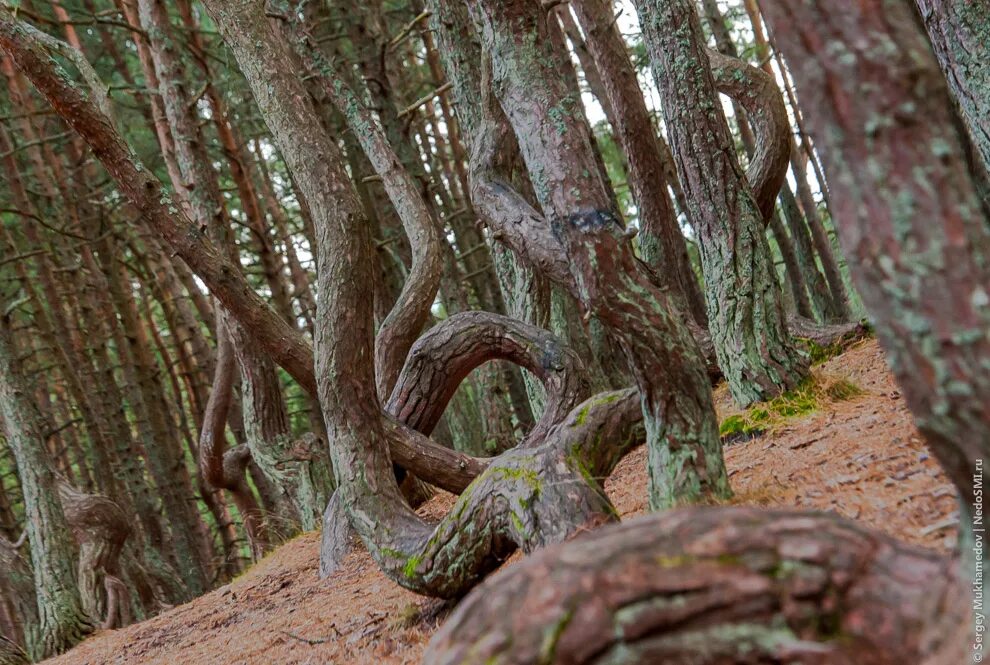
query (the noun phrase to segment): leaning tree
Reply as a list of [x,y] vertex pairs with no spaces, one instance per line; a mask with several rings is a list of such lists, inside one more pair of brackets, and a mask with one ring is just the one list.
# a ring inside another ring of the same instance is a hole
[[[467,344],[443,344],[446,354],[463,353],[462,359],[436,352],[422,357],[434,366],[418,369],[414,362],[432,338],[423,338],[408,356],[408,384],[400,379],[384,410],[375,388],[370,303],[348,286],[368,280],[366,225],[333,143],[323,130],[310,98],[292,73],[298,69],[282,35],[254,3],[210,3],[208,7],[239,62],[267,122],[307,200],[317,228],[321,315],[317,317],[317,372],[309,346],[252,291],[226,257],[162,190],[159,182],[139,164],[96,103],[55,70],[36,34],[5,15],[3,45],[70,125],[85,138],[137,210],[210,287],[216,297],[304,387],[319,394],[331,440],[331,452],[342,501],[350,521],[383,568],[397,581],[421,592],[448,596],[463,593],[516,546],[528,549],[564,539],[579,529],[613,519],[614,512],[597,483],[629,448],[644,439],[638,423],[646,412],[646,439],[652,449],[657,505],[728,492],[708,380],[697,345],[680,318],[667,307],[666,296],[633,259],[627,238],[602,190],[590,189],[586,221],[571,207],[581,201],[544,199],[547,216],[561,221],[572,240],[547,239],[556,266],[576,265],[554,275],[611,328],[627,350],[641,390],[592,396],[580,388],[580,364],[549,360],[568,353],[561,343],[532,328],[521,332],[533,342],[512,345],[507,340],[517,333],[509,323],[490,316],[486,326],[471,326],[455,316],[430,333],[468,336]],[[488,359],[515,359],[546,381],[551,396],[541,422],[520,447],[486,463],[440,448],[424,437],[435,422],[412,423],[423,402],[432,399],[435,413],[467,372]],[[457,508],[436,528],[421,522],[398,492],[391,462],[395,461],[433,484],[462,492]],[[572,117],[565,122],[573,123],[580,159],[588,160],[588,129]],[[566,146],[529,143],[534,161],[548,148],[559,154]],[[558,177],[586,179],[578,160]],[[603,272],[593,268],[602,259],[617,267]],[[417,297],[411,304],[421,309],[431,298]],[[541,84],[553,83],[546,69]],[[534,246],[547,236],[542,228]]]
[[[961,519],[963,561],[918,550],[828,514],[695,507],[637,520],[542,552],[482,584],[462,604],[432,641],[426,659],[435,663],[618,662],[639,659],[684,663],[960,663],[965,659],[973,627],[966,560],[972,553],[968,520]],[[960,494],[963,516],[972,503],[974,467],[990,453],[990,388],[984,368],[990,358],[990,340],[986,288],[990,281],[990,233],[959,136],[955,133],[944,79],[908,7],[902,3],[879,0],[824,8],[817,3],[764,2],[764,11],[794,70],[836,199],[839,233],[893,369],[922,432]]]
[[[205,0],[204,5],[236,60],[311,221],[318,280],[313,347],[288,319],[274,287],[273,308],[252,288],[224,237],[223,210],[179,71],[160,2],[141,0],[127,19],[148,37],[140,41],[146,73],[175,92],[159,110],[163,153],[174,148],[173,199],[127,144],[110,116],[104,88],[79,57],[0,7],[0,48],[90,147],[125,196],[138,226],[152,232],[206,284],[217,303],[219,335],[236,339],[248,400],[279,364],[319,403],[337,488],[328,514],[334,527],[348,521],[386,575],[415,592],[444,597],[462,597],[517,548],[530,552],[618,518],[599,482],[633,446],[647,445],[653,508],[724,498],[729,492],[711,393],[708,359],[712,349],[739,402],[763,398],[798,383],[807,370],[790,337],[762,228],[787,169],[787,153],[766,149],[781,143],[779,95],[748,95],[768,78],[703,49],[698,19],[689,3],[638,1],[689,214],[700,235],[711,337],[680,308],[685,301],[683,263],[675,242],[663,247],[664,264],[639,262],[601,165],[553,14],[536,0],[428,0],[441,68],[450,82],[470,162],[464,178],[473,209],[516,273],[551,283],[622,352],[633,387],[605,392],[568,341],[529,324],[495,313],[464,311],[423,331],[442,280],[443,231],[414,161],[395,141],[402,128],[393,107],[370,113],[349,72],[322,51],[316,3]],[[953,564],[829,517],[741,510],[689,510],[611,529],[535,557],[471,595],[432,646],[434,658],[451,662],[565,660],[599,662],[636,655],[705,662],[765,661],[873,654],[902,661],[959,646],[937,632],[960,624]],[[920,424],[960,490],[973,458],[987,449],[987,382],[975,373],[986,360],[986,233],[946,110],[943,80],[903,8],[877,0],[836,12],[766,3],[776,39],[790,57],[827,164],[846,250],[858,260],[860,283]],[[488,460],[438,446],[430,437],[467,374],[489,360],[507,360],[529,371],[545,395],[539,420],[514,448]],[[369,211],[317,99],[334,108],[389,197],[407,237],[411,270],[390,309],[353,286],[377,283]],[[204,468],[213,483],[239,493],[248,459],[218,445],[234,363],[229,356],[214,366],[215,403],[202,435]],[[419,518],[399,488],[396,467],[460,496],[438,525]],[[746,108],[761,143],[746,173],[736,161],[715,91],[724,91]],[[285,448],[281,432],[260,432],[259,445],[247,447],[256,463]],[[78,86],[51,53],[70,54],[88,80]],[[517,612],[488,612],[485,606],[533,608],[527,625],[510,624]],[[670,211],[654,200],[658,234],[673,234]],[[852,105],[850,87],[859,79],[872,82],[865,104]],[[549,578],[554,607],[541,606],[533,579]],[[646,144],[643,159],[654,169],[659,144]],[[258,405],[279,405],[276,395],[260,391]],[[867,218],[882,220],[880,231],[862,233]],[[944,239],[919,219],[941,221]],[[371,57],[361,67],[387,78]],[[927,187],[908,180],[925,169]],[[892,601],[908,607],[899,613],[884,610]],[[903,184],[892,195],[881,179]]]

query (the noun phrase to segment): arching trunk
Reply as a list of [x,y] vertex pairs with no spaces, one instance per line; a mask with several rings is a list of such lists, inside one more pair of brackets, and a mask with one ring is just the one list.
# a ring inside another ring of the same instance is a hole
[[[600,662],[638,660],[687,665],[761,662],[946,664],[963,662],[971,646],[973,572],[959,570],[958,561],[910,548],[848,522],[820,514],[732,508],[676,510],[609,529],[544,552],[504,571],[469,596],[434,639],[425,658],[432,663]],[[981,212],[960,141],[953,132],[944,81],[906,4],[880,0],[824,4],[763,0],[766,15],[794,69],[833,189],[840,239],[850,249],[853,267],[892,367],[920,427],[966,505],[972,504],[974,465],[990,453],[990,396],[986,373],[977,369],[990,362],[986,297],[990,251],[990,227]]]

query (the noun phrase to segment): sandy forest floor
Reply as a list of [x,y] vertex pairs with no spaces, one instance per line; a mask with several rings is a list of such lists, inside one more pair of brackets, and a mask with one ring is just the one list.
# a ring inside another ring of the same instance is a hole
[[[318,579],[318,533],[307,533],[287,543],[232,583],[150,620],[124,629],[97,634],[70,652],[48,662],[59,665],[139,664],[198,665],[217,664],[418,663],[433,631],[448,610],[444,604],[408,593],[386,579],[359,545],[349,556],[342,570],[326,581]],[[787,421],[769,433],[728,447],[726,453],[736,503],[831,510],[917,544],[944,550],[953,547],[953,491],[922,443],[875,341],[867,340],[814,370],[825,379],[846,378],[865,392],[851,400],[829,403],[814,413]],[[645,508],[645,449],[626,457],[605,486],[624,519],[643,513]],[[441,494],[425,505],[420,511],[437,518],[452,504],[452,496]],[[722,418],[733,412],[724,389],[716,392]]]

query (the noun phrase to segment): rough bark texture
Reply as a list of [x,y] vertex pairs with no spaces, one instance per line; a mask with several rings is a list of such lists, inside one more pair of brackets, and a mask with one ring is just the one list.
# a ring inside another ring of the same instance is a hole
[[945,81],[908,6],[887,0],[836,2],[832,11],[811,3],[764,2],[763,9],[778,44],[789,61],[806,106],[806,119],[820,149],[832,189],[835,219],[840,238],[890,364],[922,432],[962,496],[964,507],[972,503],[974,464],[990,455],[990,293],[990,222],[983,216],[959,137],[954,131]]
[[[963,662],[969,644],[971,579],[961,576],[957,562],[905,547],[832,516],[735,508],[679,511],[630,523],[542,553],[494,578],[468,598],[434,639],[426,658],[434,663],[623,662],[639,660],[678,663],[929,663],[938,665]],[[852,252],[858,277],[897,376],[923,431],[967,505],[973,501],[973,460],[986,458],[988,443],[986,364],[990,358],[986,303],[988,228],[966,170],[962,146],[951,128],[945,84],[906,5],[894,2],[793,3],[767,0],[765,12],[813,109],[808,117],[816,131],[837,200],[843,201],[836,210],[841,237]]]
[[129,591],[121,580],[120,558],[125,543],[131,532],[128,518],[118,505],[106,497],[80,492],[62,480],[57,487],[58,497],[79,549],[78,581],[83,607],[87,615],[95,619],[102,617],[102,628],[107,629],[123,626],[130,622],[129,606],[130,602]]
[[284,538],[292,534],[300,527],[304,530],[316,529],[333,485],[332,471],[325,442],[316,434],[310,432],[298,437],[294,436],[289,422],[288,409],[275,365],[266,353],[256,348],[248,334],[238,326],[232,333],[232,342],[241,368],[243,409],[245,414],[245,435],[251,461],[259,468],[273,488],[276,500],[277,513],[266,517],[271,522],[281,519],[281,523],[269,525],[273,532]]
[[[436,526],[423,523],[399,494],[387,449],[388,437],[402,431],[385,418],[374,388],[372,356],[372,304],[352,283],[370,283],[371,253],[368,230],[336,156],[336,147],[318,127],[317,116],[307,96],[301,94],[288,51],[256,7],[245,1],[212,1],[207,5],[244,71],[266,120],[310,206],[317,235],[319,274],[316,336],[319,388],[341,500],[352,525],[387,576],[420,593],[449,597],[464,593],[516,546],[528,551],[614,518],[614,512],[593,478],[620,457],[612,451],[626,451],[638,441],[636,395],[630,392],[601,396],[575,408],[565,421],[571,426],[552,429],[545,442],[533,442],[500,455],[464,490],[450,514]],[[598,416],[599,409],[624,415],[619,422]],[[588,432],[592,426],[604,431]]]
[[421,194],[412,176],[402,165],[377,117],[363,104],[337,71],[334,65],[319,49],[296,21],[286,18],[290,37],[312,73],[319,78],[323,91],[343,116],[381,180],[401,220],[412,250],[411,265],[401,293],[380,327],[376,340],[376,371],[379,394],[384,398],[391,392],[408,352],[425,325],[440,284],[442,264],[442,226]]
[[[761,206],[762,211],[779,250],[798,315],[808,318],[814,318],[815,314],[808,296],[810,292],[813,299],[819,296],[829,297],[828,288],[814,261],[814,254],[809,262],[802,253],[800,266],[794,249],[799,238],[789,238],[779,212],[771,210],[768,219],[765,209]],[[703,0],[704,16],[715,39],[715,44],[721,54],[738,59],[739,53],[717,0]],[[732,99],[732,108],[739,134],[748,157],[752,159],[757,147],[757,142],[749,125],[749,115],[738,99]],[[766,93],[771,96],[765,103],[780,104],[783,116],[783,129],[785,142],[791,129],[786,110],[774,83],[773,77],[766,73],[774,89],[764,86]],[[785,177],[780,190],[781,202],[786,197],[794,198]],[[743,80],[754,68],[737,68]],[[741,80],[734,83],[745,93],[746,89]],[[717,72],[713,72],[717,86],[718,82]],[[752,176],[747,172],[747,177],[752,185]],[[809,265],[814,271],[808,271]]]
[[34,589],[33,574],[30,565],[14,542],[0,535],[0,628],[5,636],[29,653],[36,651],[38,619],[38,609]]
[[[599,179],[589,129],[582,113],[573,112],[579,103],[555,75],[565,54],[555,49],[546,34],[546,19],[535,4],[524,2],[470,2],[490,59],[491,91],[482,88],[482,97],[494,93],[514,130],[537,197],[551,226],[551,232],[536,228],[524,235],[523,247],[550,236],[560,249],[548,251],[565,257],[573,293],[587,313],[597,317],[621,346],[640,391],[647,428],[651,470],[650,505],[657,508],[729,494],[708,381],[698,346],[665,292],[657,288],[640,266],[612,208],[607,189]],[[508,198],[503,187],[493,191],[502,203]]]
[[[766,105],[768,109],[757,108],[758,119],[756,130],[772,131],[777,127],[781,135],[771,142],[782,141],[789,146],[790,123],[773,76],[765,70],[747,66],[723,69],[728,76],[722,80],[737,89],[737,95],[732,100],[735,119],[743,145],[748,157],[752,160],[758,149],[757,140],[749,126],[750,118],[745,106]],[[823,278],[819,272],[812,253],[804,251],[811,245],[799,245],[799,241],[806,239],[808,234],[802,222],[799,227],[791,224],[792,237],[788,235],[778,211],[766,208],[766,201],[759,204],[778,248],[785,267],[786,276],[798,315],[810,319],[816,317],[811,302],[816,302],[818,312],[825,311],[830,295]],[[703,0],[704,15],[715,40],[719,53],[738,60],[739,53],[717,0]],[[797,209],[789,184],[784,177],[779,187],[782,206],[786,208],[788,200]],[[745,82],[753,78],[757,89],[763,91],[763,95],[751,95]],[[761,201],[750,166],[747,175],[758,201]],[[778,152],[793,155],[793,148],[779,146]],[[716,85],[721,84],[717,69],[712,69]],[[780,175],[786,176],[786,160]],[[767,149],[761,142],[760,150],[765,154]],[[726,88],[720,88],[721,92],[732,95]],[[734,73],[739,74],[736,81],[730,76]],[[739,99],[740,95],[746,96],[749,100]]]
[[529,371],[542,385],[545,397],[543,414],[527,436],[528,441],[540,441],[545,437],[550,427],[561,420],[576,404],[590,395],[591,387],[582,360],[556,337],[546,331],[510,318],[484,312],[464,312],[444,320],[419,339],[411,352],[386,408],[388,412],[410,427],[426,435],[430,434],[457,388],[469,374],[483,363],[495,360],[507,360]]
[[[827,307],[822,308],[823,317],[828,321],[844,321],[850,318],[847,294],[830,239],[825,229],[822,217],[807,180],[807,159],[811,160],[816,166],[816,172],[825,202],[828,208],[828,186],[817,166],[816,155],[803,131],[802,112],[790,88],[787,68],[775,51],[797,125],[801,128],[803,140],[803,150],[798,150],[792,136],[791,159],[792,172],[796,182],[797,199],[801,202],[803,215],[811,232],[812,241],[820,259],[829,291]],[[744,5],[752,26],[755,43],[755,54],[762,70],[775,79],[775,73],[769,61],[772,55],[769,41],[764,34],[759,9],[755,0],[744,0]],[[783,192],[782,205],[794,207],[794,197],[790,197],[789,192]]]
[[1,635],[0,636],[0,665],[27,665],[31,662],[23,649],[12,641]]
[[16,350],[11,337],[8,319],[0,322],[0,408],[7,440],[14,454],[24,499],[25,525],[31,550],[31,558],[38,608],[40,656],[46,657],[65,651],[82,639],[94,628],[83,606],[77,585],[77,578],[73,563],[75,556],[70,529],[58,496],[56,480],[42,434],[44,429],[20,368]]
[[[976,0],[916,0],[937,58],[981,164],[980,185],[990,186],[990,4]],[[990,190],[983,191],[984,197],[990,197]]]
[[765,221],[773,213],[775,200],[785,181],[790,157],[790,125],[783,99],[772,77],[740,60],[712,50],[706,50],[716,90],[729,97],[745,110],[747,120],[752,124],[753,142],[754,148],[745,174],[758,208]]
[[624,41],[614,18],[611,1],[605,0],[581,0],[572,4],[586,36],[586,44],[600,75],[607,103],[612,112],[609,117],[617,138],[628,161],[628,180],[637,205],[640,228],[640,245],[644,260],[654,268],[662,285],[671,289],[676,301],[701,327],[707,323],[703,296],[688,257],[686,245],[671,202],[659,144],[663,139],[656,133]]
[[566,663],[575,665],[637,662],[676,665],[714,665],[788,663],[831,665],[917,663],[944,665],[963,662],[964,634],[961,630],[955,565],[946,558],[902,544],[832,515],[739,508],[696,508],[677,510],[605,528],[566,544],[546,549],[488,580],[467,597],[432,639],[424,660],[435,665]]
[[698,230],[710,325],[716,355],[735,401],[743,405],[767,399],[796,386],[807,374],[806,362],[789,339],[778,286],[763,231],[763,216],[735,156],[734,149],[715,89],[698,17],[692,3],[687,0],[637,0],[636,4],[663,103],[663,111],[689,207],[689,215]]

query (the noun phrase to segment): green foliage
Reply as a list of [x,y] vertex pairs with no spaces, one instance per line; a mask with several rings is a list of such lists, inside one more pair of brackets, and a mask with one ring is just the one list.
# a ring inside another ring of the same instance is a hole
[[797,388],[767,402],[760,403],[743,412],[729,416],[720,423],[720,435],[725,439],[734,440],[758,436],[781,426],[785,421],[812,413],[831,403],[849,400],[863,394],[863,390],[851,381],[841,378],[829,378],[812,375]]

